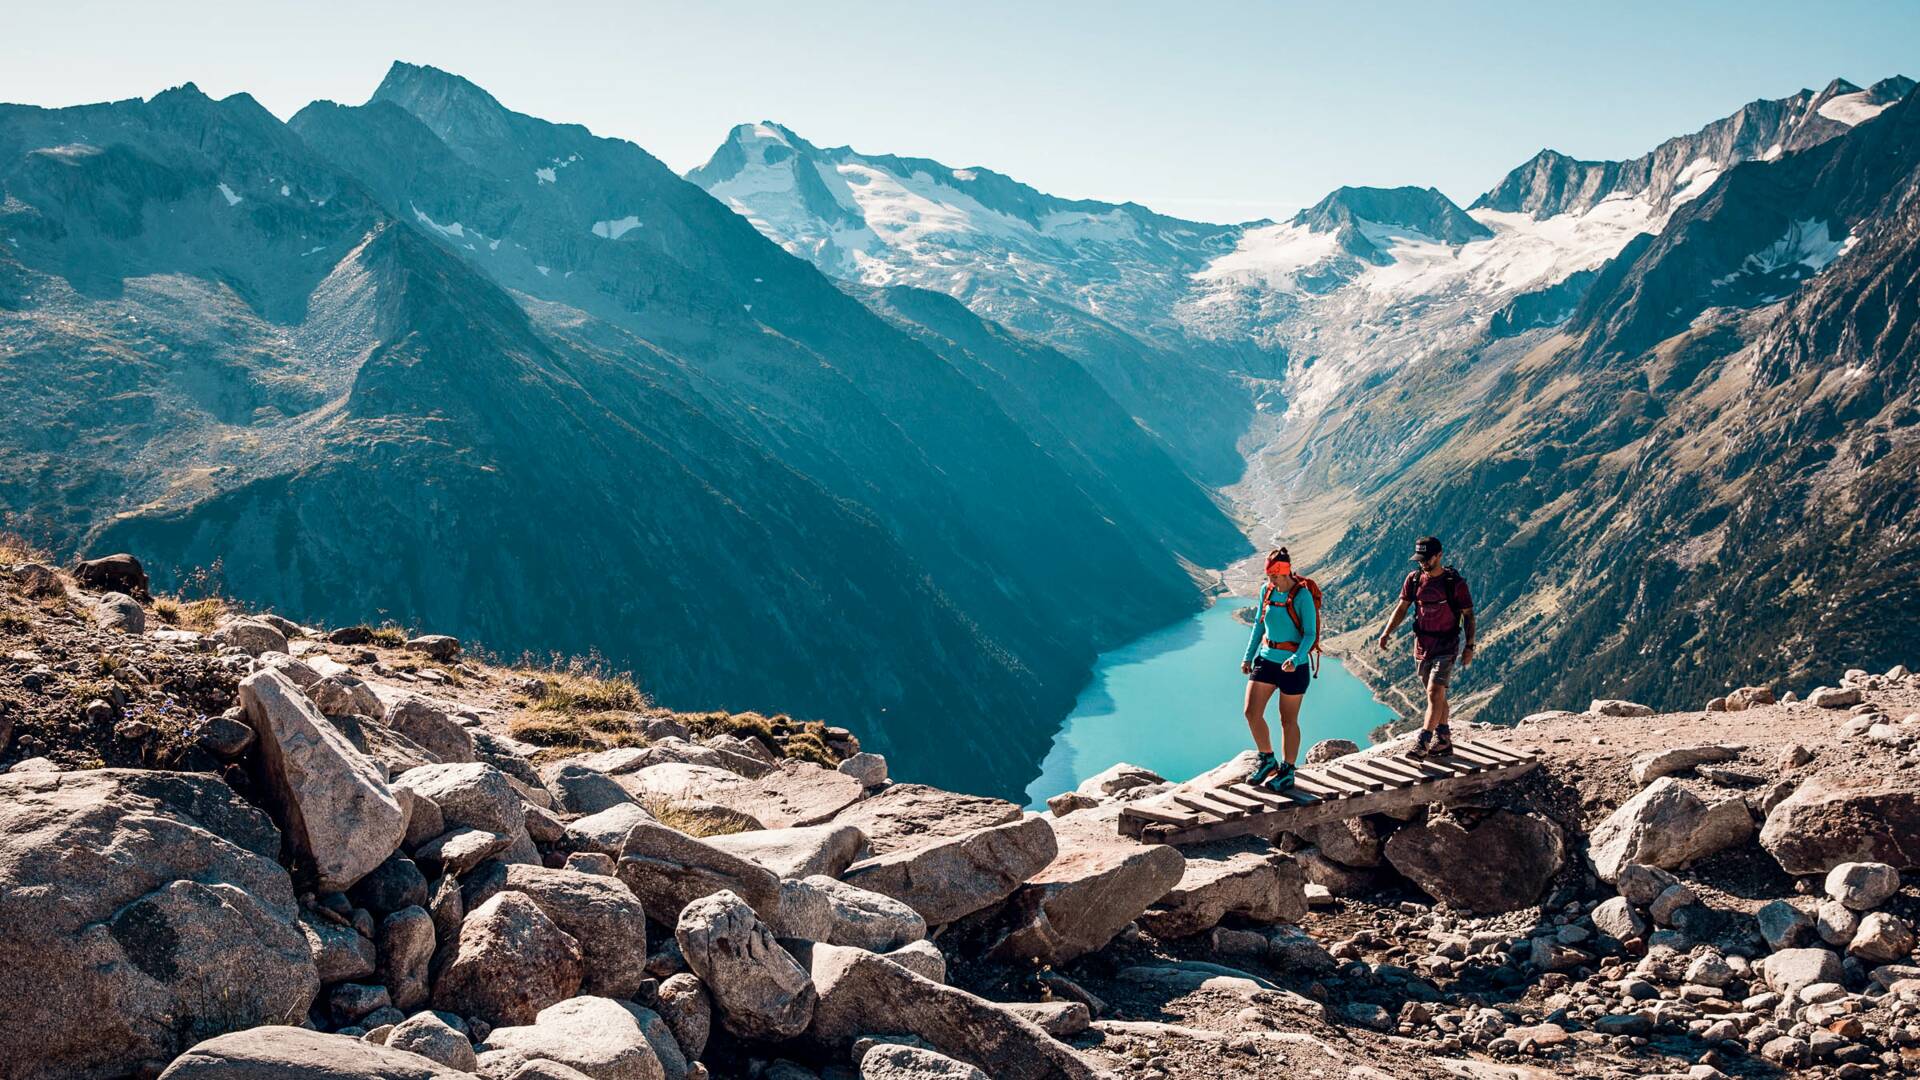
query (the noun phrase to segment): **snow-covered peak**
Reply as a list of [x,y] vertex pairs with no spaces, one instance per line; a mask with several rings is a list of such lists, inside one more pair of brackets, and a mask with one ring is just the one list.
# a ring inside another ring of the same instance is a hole
[[708,161],[686,176],[745,217],[762,233],[836,277],[871,285],[910,284],[952,294],[989,317],[1023,328],[1044,330],[1052,306],[1066,304],[1139,331],[1167,330],[1186,276],[1228,245],[1235,229],[1165,217],[1138,205],[1058,198],[982,166],[954,167],[932,159],[863,153],[846,146],[821,148],[779,123],[737,125]]

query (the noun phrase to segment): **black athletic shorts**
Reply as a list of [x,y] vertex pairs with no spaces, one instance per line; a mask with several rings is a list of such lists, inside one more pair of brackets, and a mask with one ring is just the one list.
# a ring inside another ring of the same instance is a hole
[[1263,657],[1255,659],[1250,680],[1273,685],[1283,694],[1296,695],[1304,694],[1310,686],[1311,673],[1307,664],[1297,664],[1292,672],[1283,671],[1281,662],[1274,662]]

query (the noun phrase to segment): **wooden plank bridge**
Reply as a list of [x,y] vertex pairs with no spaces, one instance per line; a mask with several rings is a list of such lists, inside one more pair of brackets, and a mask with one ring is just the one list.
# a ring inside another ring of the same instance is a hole
[[1186,844],[1246,835],[1269,835],[1283,830],[1445,801],[1496,786],[1534,769],[1539,761],[1536,751],[1515,749],[1487,740],[1455,743],[1453,754],[1443,758],[1414,759],[1404,753],[1364,752],[1297,769],[1295,786],[1282,793],[1232,780],[1207,782],[1206,777],[1120,809],[1119,832],[1147,842]]

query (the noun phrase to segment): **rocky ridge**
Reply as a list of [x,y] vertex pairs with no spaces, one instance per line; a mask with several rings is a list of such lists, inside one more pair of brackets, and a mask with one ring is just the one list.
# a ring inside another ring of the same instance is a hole
[[[1285,1067],[1367,1077],[1884,1075],[1920,1061],[1919,895],[1904,877],[1920,867],[1920,676],[1852,670],[1804,697],[1752,686],[1677,715],[1618,700],[1528,718],[1501,738],[1545,752],[1540,770],[1466,802],[1182,849],[1123,840],[1114,825],[1126,802],[1233,777],[1244,760],[1176,786],[1144,769],[1117,764],[1033,815],[1002,801],[898,782],[846,732],[656,712],[541,714],[536,698],[583,692],[583,684],[495,667],[448,637],[308,626],[227,609],[187,629],[174,602],[149,593],[137,559],[121,556],[61,571],[37,562],[7,565],[0,590],[0,1076],[659,1078],[1254,1076]],[[1319,743],[1312,759],[1392,749]]]

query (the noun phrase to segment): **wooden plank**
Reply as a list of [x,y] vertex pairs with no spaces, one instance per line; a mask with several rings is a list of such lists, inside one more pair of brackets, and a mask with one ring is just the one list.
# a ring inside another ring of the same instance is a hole
[[1296,779],[1306,779],[1332,788],[1341,793],[1342,797],[1351,797],[1366,794],[1374,789],[1357,781],[1346,779],[1329,771],[1328,766],[1322,765],[1316,772]]
[[1333,762],[1323,767],[1323,774],[1364,790],[1376,792],[1383,790],[1388,786],[1387,782],[1353,770],[1339,762]]
[[1257,801],[1271,810],[1284,810],[1318,801],[1317,797],[1292,789],[1282,792],[1242,784],[1233,789],[1233,793],[1242,797]]
[[1305,771],[1297,771],[1294,791],[1300,792],[1320,800],[1345,798],[1348,794],[1345,789],[1339,788]]
[[1464,751],[1467,755],[1480,758],[1496,764],[1518,764],[1531,760],[1508,749],[1489,743],[1469,743],[1456,745],[1456,753]]
[[1224,819],[1231,819],[1247,816],[1250,811],[1232,806],[1224,802],[1209,800],[1205,791],[1194,791],[1183,794],[1175,792],[1172,797],[1178,803],[1203,814],[1208,814]]
[[1279,805],[1227,787],[1209,789],[1208,793],[1211,797],[1243,810],[1254,812],[1261,812],[1279,808]]
[[1458,775],[1480,770],[1486,766],[1463,758],[1430,758],[1416,759],[1409,757],[1405,759],[1408,767],[1418,769],[1427,777],[1439,776]]
[[1452,775],[1457,775],[1458,771],[1429,766],[1424,763],[1393,758],[1375,758],[1370,760],[1377,769],[1398,776],[1411,783],[1422,783]]
[[1383,768],[1372,760],[1362,759],[1342,762],[1342,768],[1352,773],[1368,777],[1383,784],[1388,788],[1405,788],[1419,782],[1416,778],[1399,775],[1392,771]]

